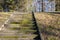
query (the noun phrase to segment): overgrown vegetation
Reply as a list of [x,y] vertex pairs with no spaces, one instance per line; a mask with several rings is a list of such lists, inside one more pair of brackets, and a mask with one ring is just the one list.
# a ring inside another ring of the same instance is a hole
[[[6,11],[15,11],[19,10],[22,11],[26,11],[26,7],[24,6],[26,6],[26,2],[28,1],[25,0],[4,0],[3,3],[0,3],[0,10],[3,11],[1,10]],[[2,8],[3,8],[3,9],[2,10]]]
[[[1,3],[0,4],[0,11],[32,11],[32,0],[5,0]],[[60,11],[60,6],[58,5],[60,5],[59,1],[60,2],[59,0],[57,0],[56,3],[56,11]],[[51,1],[53,0],[48,0]]]

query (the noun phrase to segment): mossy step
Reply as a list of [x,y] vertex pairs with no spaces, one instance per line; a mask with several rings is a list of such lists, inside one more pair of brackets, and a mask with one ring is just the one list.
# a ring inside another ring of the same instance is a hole
[[9,23],[12,24],[22,24],[26,23],[27,24],[32,24],[33,22],[29,20],[28,21],[22,20],[17,21],[13,20]]
[[31,34],[35,32],[36,32],[36,30],[26,29],[20,29],[19,33],[20,32],[27,34],[30,34],[31,32]]
[[19,28],[20,26],[20,24],[6,24],[3,26],[10,28],[15,28],[13,27]]
[[22,38],[31,38],[32,39],[36,37],[38,35],[23,35],[19,37]]
[[33,35],[35,34],[31,35],[33,34],[29,35],[22,35],[16,36],[18,35],[14,36],[0,36],[0,38],[32,38],[32,39],[36,37],[38,35]]
[[0,38],[20,38],[17,36],[0,36]]
[[20,30],[22,28],[27,28],[25,27],[33,28],[33,25],[35,24],[29,24],[25,25],[19,24],[5,24],[4,26],[9,29],[16,30]]

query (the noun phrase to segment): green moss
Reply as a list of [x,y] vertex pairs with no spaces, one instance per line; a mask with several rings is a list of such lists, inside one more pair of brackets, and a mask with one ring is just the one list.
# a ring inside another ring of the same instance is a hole
[[27,38],[27,36],[21,36],[21,38]]
[[26,19],[22,21],[22,24],[31,24],[32,22],[27,19]]
[[18,38],[18,36],[3,36],[1,37],[0,35],[0,38]]
[[20,22],[11,22],[11,24],[20,24]]
[[15,28],[10,28],[10,30],[20,30],[20,28],[14,27]]

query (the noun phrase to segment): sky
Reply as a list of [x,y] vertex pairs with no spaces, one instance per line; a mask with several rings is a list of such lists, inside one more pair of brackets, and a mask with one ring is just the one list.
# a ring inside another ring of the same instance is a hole
[[[51,12],[55,11],[55,2],[54,1],[50,2],[47,0],[43,0],[44,4],[44,10],[43,8],[44,12]],[[37,12],[41,12],[42,10],[42,0],[34,0],[33,5],[35,11]]]

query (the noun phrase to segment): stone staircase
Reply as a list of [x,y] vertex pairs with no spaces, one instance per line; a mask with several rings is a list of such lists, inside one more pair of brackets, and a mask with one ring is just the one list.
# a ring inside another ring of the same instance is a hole
[[35,34],[36,30],[33,28],[36,28],[32,25],[34,25],[32,20],[33,18],[32,19],[32,14],[30,13],[26,13],[16,12],[9,20],[5,25],[4,23],[4,26],[2,30],[0,32],[0,40],[34,40],[34,38],[35,38],[39,35]]

